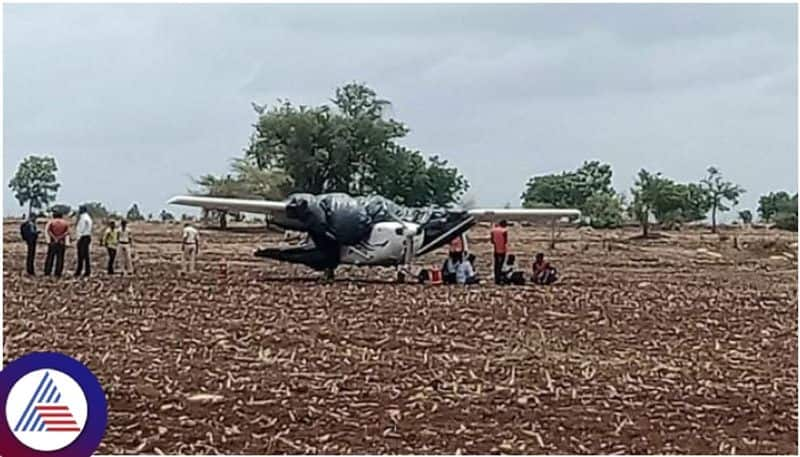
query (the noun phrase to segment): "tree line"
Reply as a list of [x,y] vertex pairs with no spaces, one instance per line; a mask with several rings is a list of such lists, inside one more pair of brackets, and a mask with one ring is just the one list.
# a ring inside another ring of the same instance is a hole
[[[636,222],[642,229],[643,236],[649,236],[652,224],[669,229],[683,224],[704,220],[710,215],[712,231],[716,233],[718,213],[730,211],[737,204],[745,189],[735,183],[725,180],[719,168],[712,166],[707,169],[707,176],[697,182],[681,183],[661,175],[641,168],[630,191],[631,197],[630,203],[611,187],[612,170],[610,165],[595,161],[586,161],[578,170],[532,177],[521,196],[523,206],[528,208],[561,207],[579,208],[582,212],[583,223],[595,228],[613,228],[622,226],[627,220]],[[791,196],[784,191],[761,196],[758,211],[761,220],[782,229],[797,230],[797,194]],[[752,224],[753,216],[750,210],[739,211],[738,218],[745,224]]]
[[[230,173],[220,175],[206,174],[193,180],[195,194],[211,196],[279,200],[294,192],[322,193],[342,192],[354,195],[380,194],[406,206],[456,205],[470,186],[460,171],[436,155],[425,156],[422,152],[399,144],[410,130],[404,123],[387,115],[390,102],[377,96],[376,92],[364,84],[351,83],[338,88],[329,103],[311,107],[280,100],[273,106],[253,104],[257,119],[243,156],[232,159]],[[725,180],[719,168],[709,167],[705,178],[693,183],[682,183],[644,169],[640,170],[630,192],[630,202],[612,188],[612,166],[589,160],[576,170],[531,177],[520,198],[526,208],[557,207],[579,208],[583,214],[581,222],[596,228],[615,228],[632,221],[640,225],[645,236],[649,235],[652,224],[668,229],[711,216],[712,230],[716,231],[718,214],[730,210],[745,191],[742,187]],[[27,205],[29,212],[48,208],[60,186],[55,177],[57,166],[53,157],[30,156],[23,161],[9,184],[21,206]],[[760,198],[758,212],[761,220],[789,230],[797,230],[797,194],[774,192]],[[91,215],[102,218],[113,216],[100,202],[87,202]],[[134,203],[125,216],[130,220],[145,219]],[[744,223],[752,223],[753,216],[749,209],[738,213]],[[175,218],[164,209],[157,217],[164,221]],[[220,214],[220,221],[223,225],[227,216]]]

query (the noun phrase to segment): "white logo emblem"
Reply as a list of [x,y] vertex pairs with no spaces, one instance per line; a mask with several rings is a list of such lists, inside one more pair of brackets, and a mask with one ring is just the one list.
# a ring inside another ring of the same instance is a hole
[[19,379],[10,390],[5,411],[7,421],[15,437],[24,445],[37,451],[56,451],[73,443],[79,436],[87,420],[87,400],[82,388],[71,376],[54,369],[40,369],[29,373]]

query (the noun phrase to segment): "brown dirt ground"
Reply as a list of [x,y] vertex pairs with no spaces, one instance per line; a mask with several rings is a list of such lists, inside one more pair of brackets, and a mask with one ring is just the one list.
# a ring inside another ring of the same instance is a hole
[[[512,247],[527,265],[534,250],[544,250],[561,271],[563,280],[551,287],[427,286],[394,284],[392,269],[341,268],[336,283],[322,284],[311,270],[253,258],[255,248],[282,238],[255,228],[237,233],[202,230],[201,272],[187,280],[178,275],[179,225],[135,224],[137,274],[134,278],[108,277],[102,271],[106,254],[93,242],[95,276],[88,280],[23,278],[24,246],[18,239],[18,221],[5,221],[3,239],[5,361],[36,350],[58,350],[82,360],[98,375],[109,399],[109,423],[100,453],[260,454],[283,453],[797,453],[797,235],[764,230],[738,232],[744,249],[734,250],[730,231],[721,237],[697,231],[675,232],[656,240],[631,240],[636,230],[606,232],[571,229],[563,232],[556,250],[547,250],[547,230],[524,227],[511,228]],[[481,274],[491,271],[485,227],[477,227],[469,234]],[[67,271],[75,267],[75,248],[67,251]],[[40,245],[37,268],[43,264],[44,245]],[[425,257],[430,264],[442,255]]]

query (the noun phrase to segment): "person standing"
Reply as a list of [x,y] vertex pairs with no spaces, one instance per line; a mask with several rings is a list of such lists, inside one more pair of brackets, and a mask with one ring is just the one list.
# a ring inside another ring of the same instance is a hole
[[501,284],[502,280],[502,267],[505,262],[508,244],[508,239],[507,222],[502,220],[490,230],[490,239],[493,246],[494,258],[494,276],[495,284]]
[[47,224],[45,228],[45,234],[48,245],[44,268],[44,276],[50,276],[55,262],[55,276],[60,277],[63,271],[64,257],[66,245],[69,244],[69,223],[62,218],[62,214],[54,210],[53,217]]
[[106,229],[101,239],[101,246],[107,247],[108,257],[107,272],[110,276],[114,274],[114,264],[117,252],[118,240],[118,236],[119,232],[114,221],[110,220]]
[[133,240],[128,225],[127,220],[122,220],[120,224],[120,229],[118,233],[119,255],[121,256],[122,264],[122,271],[123,275],[128,274],[133,274],[132,252]]
[[187,221],[184,225],[182,243],[182,248],[183,252],[182,261],[183,266],[182,270],[188,273],[192,273],[195,272],[196,257],[199,251],[199,232]]
[[92,227],[92,220],[85,205],[79,206],[79,216],[76,228],[77,238],[77,254],[78,260],[75,275],[76,277],[80,276],[82,272],[85,277],[89,277],[91,273],[90,250]]
[[32,276],[35,275],[34,262],[35,261],[36,245],[39,233],[36,223],[36,217],[32,213],[24,223],[20,226],[21,236],[27,245],[26,264],[26,270],[27,274]]

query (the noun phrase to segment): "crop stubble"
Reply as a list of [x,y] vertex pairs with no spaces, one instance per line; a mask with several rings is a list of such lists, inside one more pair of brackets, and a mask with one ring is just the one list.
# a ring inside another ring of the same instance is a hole
[[[761,231],[746,234],[743,251],[698,232],[681,233],[664,240],[628,241],[633,232],[567,231],[552,257],[564,279],[554,287],[443,287],[392,284],[393,270],[341,269],[334,284],[319,283],[308,269],[257,260],[250,255],[257,245],[280,242],[276,235],[204,231],[199,274],[187,280],[178,276],[179,225],[135,224],[137,277],[105,277],[105,252],[94,246],[95,277],[90,280],[27,278],[19,274],[25,260],[16,222],[6,222],[4,233],[4,353],[6,362],[35,350],[58,350],[82,360],[99,376],[109,399],[109,426],[99,452],[104,453],[617,453],[797,453],[797,262],[785,252],[797,236]],[[533,250],[546,250],[547,231],[513,227],[511,247],[528,261]],[[479,272],[491,273],[484,227],[471,232],[471,246],[479,255]],[[74,266],[74,248],[67,253],[67,270]]]

